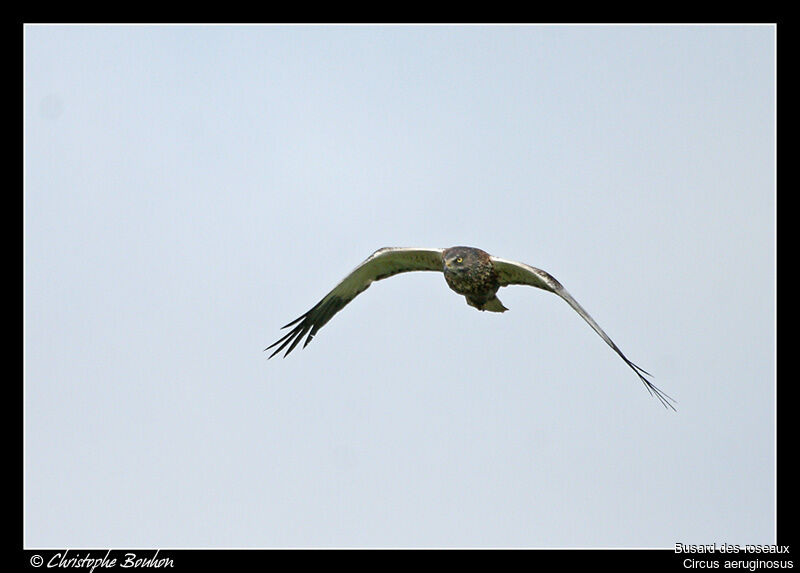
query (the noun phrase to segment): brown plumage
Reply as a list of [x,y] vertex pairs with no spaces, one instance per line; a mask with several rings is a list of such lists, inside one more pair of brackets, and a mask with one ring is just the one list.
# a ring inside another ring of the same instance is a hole
[[646,378],[649,374],[628,359],[592,318],[555,278],[546,272],[522,263],[493,257],[484,251],[470,247],[459,246],[446,249],[430,248],[383,248],[374,253],[355,269],[309,311],[283,327],[293,327],[289,332],[264,350],[278,346],[269,359],[287,347],[284,357],[288,355],[305,336],[304,347],[312,340],[321,327],[373,282],[387,278],[399,273],[414,271],[442,271],[449,288],[466,298],[468,304],[482,311],[503,312],[507,310],[496,296],[499,288],[511,285],[528,285],[554,293],[566,301],[621,358],[634,371],[650,393],[658,398],[663,405],[674,410],[673,399],[661,391]]
[[489,254],[482,250],[474,248],[458,246],[443,250],[444,272],[445,280],[451,289],[460,294],[465,295],[468,304],[480,310],[488,310],[496,312],[503,312],[507,310],[495,295],[500,287],[500,279],[494,267]]

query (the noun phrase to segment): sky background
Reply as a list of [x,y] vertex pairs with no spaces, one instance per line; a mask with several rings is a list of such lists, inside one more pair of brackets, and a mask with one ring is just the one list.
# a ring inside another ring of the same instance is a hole
[[[775,541],[775,28],[763,26],[29,26],[25,27],[24,359],[24,542],[26,547],[672,547],[676,543],[770,543]],[[561,281],[631,359],[653,374],[655,384],[678,401],[678,413],[665,410],[614,352],[558,296],[523,286],[501,290],[505,314],[476,312],[435,273],[407,273],[373,285],[322,329],[309,347],[270,361],[262,350],[281,335],[280,327],[306,311],[380,246],[471,246],[547,270]]]

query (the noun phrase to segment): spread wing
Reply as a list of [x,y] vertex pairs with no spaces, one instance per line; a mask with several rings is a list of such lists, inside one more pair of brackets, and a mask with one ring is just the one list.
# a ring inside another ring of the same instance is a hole
[[645,377],[651,375],[628,359],[610,338],[583,308],[564,288],[556,279],[546,272],[523,263],[490,257],[499,276],[501,286],[518,285],[527,285],[536,287],[556,294],[566,301],[622,359],[637,375],[645,385],[646,389],[657,397],[665,407],[674,409],[673,399],[660,390]]
[[269,357],[270,359],[288,345],[284,358],[292,351],[303,337],[307,334],[303,347],[311,341],[319,329],[323,326],[338,312],[358,295],[369,287],[372,282],[384,279],[400,273],[414,271],[443,271],[442,249],[428,248],[397,248],[392,247],[379,249],[357,267],[309,311],[281,328],[286,328],[295,325],[286,335],[265,349],[279,346]]

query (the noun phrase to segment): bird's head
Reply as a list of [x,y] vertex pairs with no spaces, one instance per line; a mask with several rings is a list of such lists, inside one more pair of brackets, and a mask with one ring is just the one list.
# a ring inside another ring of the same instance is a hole
[[446,271],[457,272],[469,269],[469,268],[480,260],[480,254],[484,253],[478,249],[469,247],[457,246],[445,250],[443,253],[444,266]]

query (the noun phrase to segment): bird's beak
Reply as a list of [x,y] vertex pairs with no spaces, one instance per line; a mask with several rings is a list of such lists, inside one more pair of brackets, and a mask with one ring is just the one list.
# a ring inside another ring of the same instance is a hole
[[451,260],[445,260],[445,266],[448,268],[452,267],[451,266]]

